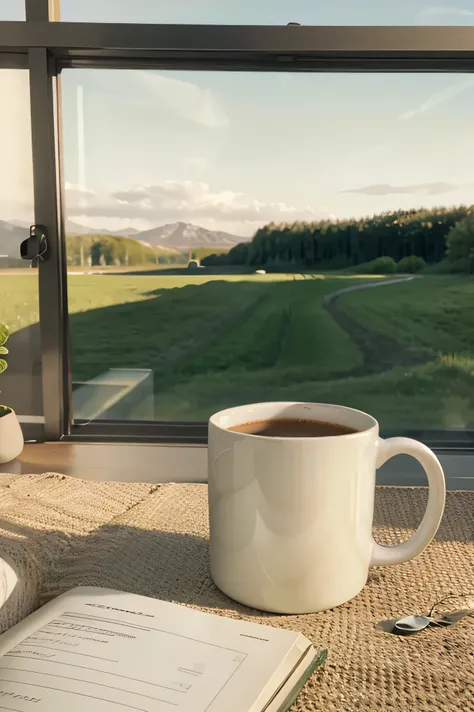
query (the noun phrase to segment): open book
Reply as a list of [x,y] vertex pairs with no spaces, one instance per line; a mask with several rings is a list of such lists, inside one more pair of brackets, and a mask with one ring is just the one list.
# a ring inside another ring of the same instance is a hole
[[318,664],[318,655],[309,641],[300,633],[229,619],[146,597],[106,589],[80,587],[63,594],[0,636],[0,710],[24,712],[174,712],[283,712],[289,708],[305,682]]

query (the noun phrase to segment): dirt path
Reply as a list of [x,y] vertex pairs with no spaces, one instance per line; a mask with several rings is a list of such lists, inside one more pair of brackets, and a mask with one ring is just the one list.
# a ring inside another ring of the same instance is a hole
[[324,296],[321,304],[337,323],[350,337],[362,352],[363,358],[363,364],[346,375],[361,376],[383,372],[397,366],[408,366],[419,365],[435,358],[436,354],[428,348],[409,347],[382,333],[372,331],[344,311],[337,303],[340,297],[350,292],[385,287],[413,280],[417,277],[406,277],[361,284],[341,289]]

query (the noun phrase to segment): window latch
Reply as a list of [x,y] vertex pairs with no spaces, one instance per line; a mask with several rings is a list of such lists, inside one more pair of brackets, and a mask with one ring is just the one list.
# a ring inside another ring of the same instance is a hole
[[47,234],[46,226],[40,224],[30,225],[30,236],[20,244],[20,255],[22,259],[30,261],[36,259],[43,259],[48,249]]

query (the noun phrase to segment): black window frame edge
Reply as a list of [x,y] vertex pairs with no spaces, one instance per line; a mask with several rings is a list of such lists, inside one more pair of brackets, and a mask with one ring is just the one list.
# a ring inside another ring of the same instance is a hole
[[[76,421],[68,434],[64,435],[62,439],[66,441],[81,442],[114,442],[175,444],[194,445],[207,445],[207,422],[179,421],[160,422],[154,421],[130,421],[98,420],[93,422],[85,421]],[[471,431],[452,429],[382,429],[380,433],[382,438],[401,437],[413,438],[426,444],[433,449],[444,454],[458,454],[463,455],[473,453],[474,445]]]
[[[59,0],[26,0],[26,21],[0,21],[0,67],[29,68],[32,132],[35,221],[48,227],[49,255],[39,266],[40,323],[43,375],[44,427],[28,425],[29,438],[50,441],[155,443],[173,445],[206,445],[208,424],[191,422],[158,422],[114,421],[72,422],[64,218],[62,209],[60,76],[62,68],[179,69],[221,71],[319,72],[406,72],[453,73],[474,72],[474,27],[343,27],[180,25],[160,25],[59,22]],[[404,432],[382,432],[383,436],[404,435],[420,439],[438,452],[456,454],[473,454],[474,432],[462,430],[408,430]]]

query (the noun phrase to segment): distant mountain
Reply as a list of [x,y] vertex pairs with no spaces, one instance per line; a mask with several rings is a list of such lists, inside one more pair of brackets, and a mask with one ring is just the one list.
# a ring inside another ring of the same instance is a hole
[[[67,219],[66,224],[66,233],[71,236],[98,234],[125,237],[130,237],[146,245],[171,250],[202,247],[215,248],[230,248],[239,243],[251,239],[219,231],[214,231],[188,223],[178,222],[161,226],[145,231],[138,231],[133,228],[125,228],[117,231],[91,228]],[[19,250],[20,244],[29,234],[29,223],[14,219],[9,221],[0,221],[0,255],[7,255],[11,257],[19,257]]]
[[113,235],[124,237],[134,237],[138,235],[140,230],[130,227],[116,231],[104,231]]
[[24,228],[28,228],[34,223],[20,220],[13,219],[8,221],[10,223],[15,226]]
[[164,247],[184,248],[201,247],[226,247],[230,248],[243,241],[247,241],[251,238],[246,238],[220,231],[214,231],[188,223],[180,222],[177,222],[140,232],[133,237],[139,240],[154,245],[160,245]]
[[92,233],[95,231],[88,227],[75,222],[70,220],[66,220],[66,233],[69,235],[80,235]]
[[[98,231],[85,226],[70,220],[66,220],[66,230],[68,234],[74,235],[78,235],[96,232],[103,232],[108,234],[110,232],[108,230]],[[12,225],[17,227],[28,228],[34,223],[33,217],[31,222],[16,219],[12,219],[7,222]]]
[[169,246],[157,245],[153,245],[150,243],[133,237],[130,239],[135,239],[135,241],[143,246],[154,250],[159,253],[166,254],[173,254],[182,255],[179,249]]
[[16,225],[11,222],[1,221],[0,219],[0,255],[19,258],[20,256],[20,244],[29,234],[28,228],[23,227],[20,225]]
[[129,237],[134,237],[140,232],[132,227],[125,228],[120,230],[114,231],[103,228],[98,229],[85,226],[70,220],[66,220],[66,233],[69,235],[101,234]]

